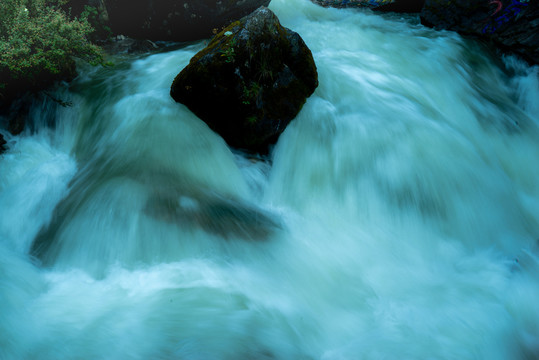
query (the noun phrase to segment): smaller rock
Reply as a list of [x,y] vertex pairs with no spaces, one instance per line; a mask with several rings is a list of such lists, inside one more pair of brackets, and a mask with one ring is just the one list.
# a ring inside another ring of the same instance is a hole
[[1,154],[6,150],[5,146],[7,143],[4,138],[2,134],[0,134],[0,154]]
[[275,142],[287,125],[299,112],[306,100],[314,91],[318,84],[317,70],[310,50],[298,34],[281,26],[275,14],[264,6],[250,15],[230,25],[214,37],[208,46],[193,57],[190,62],[175,79],[171,88],[171,95],[176,101],[186,105],[194,113],[225,139],[230,146],[258,152],[267,152],[268,145]]
[[108,54],[112,54],[116,55],[123,54],[142,54],[146,53],[155,52],[161,48],[155,43],[149,40],[144,40],[134,39],[127,37],[123,35],[118,35],[113,39],[109,40],[103,47]]
[[4,103],[0,102],[0,117],[3,121],[3,129],[13,135],[18,135],[24,130],[29,114],[30,108],[35,98],[39,97],[41,93],[37,92],[21,92],[14,93],[10,99]]

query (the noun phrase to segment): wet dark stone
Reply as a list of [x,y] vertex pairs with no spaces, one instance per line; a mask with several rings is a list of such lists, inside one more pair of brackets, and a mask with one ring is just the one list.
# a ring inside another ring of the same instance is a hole
[[250,15],[232,24],[216,35],[207,47],[195,55],[175,79],[171,87],[171,96],[178,102],[184,104],[194,113],[225,139],[230,146],[262,153],[267,152],[269,145],[275,141],[294,117],[298,114],[306,100],[314,91],[318,84],[317,70],[310,50],[298,34],[281,26],[277,17],[269,9],[262,7]]

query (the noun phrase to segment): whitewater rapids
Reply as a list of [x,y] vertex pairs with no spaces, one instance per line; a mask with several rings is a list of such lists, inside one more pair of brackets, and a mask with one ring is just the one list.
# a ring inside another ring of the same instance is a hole
[[113,68],[85,68],[76,82],[59,87],[54,96],[73,104],[63,108],[49,99],[32,107],[29,130],[17,137],[6,135],[10,149],[0,157],[0,359],[401,359],[537,359],[539,350],[539,71],[510,56],[501,59],[476,43],[449,32],[437,32],[419,25],[416,18],[358,10],[324,9],[306,0],[275,0],[269,5],[284,25],[299,33],[313,52],[321,84],[266,158],[253,157],[227,147],[224,141],[184,107],[170,99],[169,88],[174,77],[206,43],[199,42],[175,50],[138,58],[118,57]]

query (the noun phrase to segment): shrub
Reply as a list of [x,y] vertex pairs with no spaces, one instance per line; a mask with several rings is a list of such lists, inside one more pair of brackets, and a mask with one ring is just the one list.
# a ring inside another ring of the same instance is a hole
[[70,19],[60,7],[66,1],[58,0],[0,0],[0,100],[6,100],[18,93],[29,90],[38,90],[47,86],[57,80],[72,78],[75,74],[75,66],[74,57],[80,58],[93,64],[102,63],[102,58],[99,48],[88,41],[88,36],[92,33],[92,28],[85,19]]
[[87,22],[91,25],[94,30],[90,35],[90,40],[95,41],[102,41],[111,38],[112,34],[112,30],[108,25],[108,14],[106,20],[100,12],[99,9],[93,6],[84,5],[84,8],[80,14],[80,18]]

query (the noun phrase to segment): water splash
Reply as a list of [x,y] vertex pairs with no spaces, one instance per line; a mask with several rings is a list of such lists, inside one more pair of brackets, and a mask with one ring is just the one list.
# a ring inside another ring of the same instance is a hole
[[[538,264],[539,212],[538,162],[537,71],[510,57],[499,61],[474,43],[455,34],[424,29],[413,16],[376,15],[367,10],[325,9],[303,0],[273,0],[270,6],[285,25],[300,33],[314,53],[321,85],[280,139],[270,160],[230,151],[222,140],[185,108],[168,98],[168,88],[174,76],[204,44],[200,43],[175,51],[119,62],[115,68],[86,71],[64,96],[75,104],[69,109],[52,109],[58,122],[54,129],[36,124],[36,132],[9,141],[13,145],[0,162],[0,358],[235,359],[318,359],[441,358],[529,359],[539,356]],[[28,253],[35,238],[34,256]],[[33,116],[44,116],[42,106]]]

